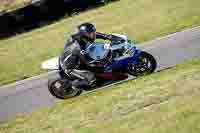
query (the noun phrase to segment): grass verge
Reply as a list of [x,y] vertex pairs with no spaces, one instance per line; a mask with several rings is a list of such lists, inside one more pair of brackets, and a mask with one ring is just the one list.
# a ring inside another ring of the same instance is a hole
[[137,40],[137,42],[141,42],[153,39],[154,38],[175,32],[185,28],[196,26],[200,24],[200,16],[199,14],[200,10],[199,6],[200,2],[199,0],[167,0],[123,0],[116,2],[112,3],[104,7],[86,12],[72,18],[64,19],[56,23],[40,29],[35,30],[31,32],[14,37],[7,40],[0,40],[0,85],[6,84],[29,77],[37,75],[44,72],[40,68],[40,63],[47,59],[58,55],[63,47],[64,43],[66,39],[73,31],[76,26],[81,23],[87,21],[95,22],[99,30],[99,31],[109,33],[120,33],[129,35],[133,40]]
[[200,102],[199,104],[200,96],[200,60],[194,59],[187,62],[172,69],[167,70],[144,77],[107,88],[89,93],[69,100],[63,101],[51,108],[44,108],[30,115],[24,116],[20,116],[16,119],[0,125],[0,133],[67,133],[67,129],[75,133],[100,133],[104,132],[117,133],[162,133],[200,133]]
[[18,8],[22,8],[30,4],[31,4],[31,0],[1,0],[0,5],[0,12],[4,11],[7,12],[18,9]]

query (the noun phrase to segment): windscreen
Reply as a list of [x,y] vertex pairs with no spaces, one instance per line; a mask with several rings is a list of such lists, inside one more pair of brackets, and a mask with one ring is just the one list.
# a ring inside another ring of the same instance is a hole
[[90,44],[90,45],[87,49],[86,51],[87,53],[90,57],[91,58],[95,60],[99,60],[103,59],[107,56],[108,52],[108,48],[107,50],[104,46],[104,43],[92,43],[94,44]]

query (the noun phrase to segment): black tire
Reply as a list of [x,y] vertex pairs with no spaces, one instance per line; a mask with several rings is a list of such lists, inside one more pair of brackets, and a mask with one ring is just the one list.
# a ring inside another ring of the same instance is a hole
[[137,65],[129,64],[129,74],[130,74],[137,77],[139,76],[143,76],[148,75],[152,73],[156,70],[157,66],[157,63],[154,57],[150,54],[144,51],[143,50],[138,58],[138,60],[139,64]]
[[[74,89],[71,88],[71,85],[69,85],[69,81],[66,79],[56,78],[54,79],[50,79],[48,82],[48,88],[51,94],[57,98],[62,99],[67,99],[80,95],[82,92],[82,90]],[[61,85],[59,86],[61,87],[56,87],[56,83]]]

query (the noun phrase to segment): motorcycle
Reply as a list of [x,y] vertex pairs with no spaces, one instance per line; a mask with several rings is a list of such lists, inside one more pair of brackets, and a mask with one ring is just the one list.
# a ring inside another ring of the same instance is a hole
[[[154,57],[150,54],[137,48],[135,45],[135,43],[128,39],[127,35],[114,34],[113,39],[110,44],[104,43],[100,43],[96,42],[92,44],[87,48],[86,53],[91,59],[90,63],[93,64],[99,63],[106,58],[111,61],[105,65],[103,70],[94,72],[95,73],[96,81],[91,85],[90,90],[97,88],[127,79],[130,76],[138,77],[147,75],[153,73],[157,67],[157,63]],[[60,99],[65,99],[74,97],[79,95],[85,90],[87,91],[88,89],[76,89],[72,88],[71,84],[73,80],[76,80],[76,78],[68,76],[63,69],[63,62],[56,58],[55,58],[50,61],[43,63],[43,69],[50,69],[51,67],[59,71],[59,77],[57,77],[48,81],[48,88],[51,94],[56,97]],[[114,38],[121,38],[120,40]],[[51,66],[54,65],[54,67]]]

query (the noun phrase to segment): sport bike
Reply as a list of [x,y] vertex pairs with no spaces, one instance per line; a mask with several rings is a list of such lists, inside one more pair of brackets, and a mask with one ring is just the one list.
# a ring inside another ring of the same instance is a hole
[[[97,42],[90,44],[86,51],[87,56],[89,56],[91,60],[90,61],[91,64],[101,63],[103,60],[108,59],[108,63],[104,65],[103,70],[94,71],[96,79],[94,83],[92,84],[90,88],[84,89],[80,89],[82,88],[76,89],[72,88],[71,84],[73,80],[77,80],[77,77],[72,77],[66,74],[62,67],[64,63],[60,60],[56,58],[52,60],[42,63],[43,69],[51,69],[52,65],[59,71],[59,76],[48,81],[48,88],[51,94],[60,99],[65,99],[80,95],[84,90],[90,90],[118,82],[124,80],[125,80],[131,76],[134,77],[144,76],[153,73],[157,67],[157,63],[154,57],[150,54],[137,48],[134,42],[128,39],[127,35],[114,34],[113,36],[117,38],[123,38],[121,39],[113,39],[110,44]],[[55,64],[57,65],[56,68]]]

